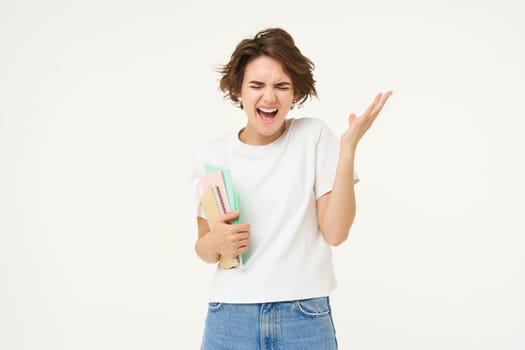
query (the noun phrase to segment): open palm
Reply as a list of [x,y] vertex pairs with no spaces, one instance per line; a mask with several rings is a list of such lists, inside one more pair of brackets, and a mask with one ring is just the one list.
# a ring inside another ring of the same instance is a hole
[[342,136],[341,141],[342,145],[346,145],[355,148],[362,137],[368,130],[370,128],[382,109],[388,99],[392,94],[391,90],[387,92],[377,94],[373,101],[362,115],[358,118],[355,114],[351,113],[348,120],[349,126],[345,133]]

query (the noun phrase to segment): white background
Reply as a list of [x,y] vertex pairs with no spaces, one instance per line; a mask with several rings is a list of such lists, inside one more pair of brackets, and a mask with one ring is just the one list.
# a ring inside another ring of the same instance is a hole
[[339,135],[345,130],[349,112],[362,112],[377,92],[392,89],[395,93],[358,149],[356,166],[362,181],[357,185],[358,213],[348,241],[333,251],[339,287],[331,296],[340,349],[525,349],[525,289],[524,158],[525,12],[521,1],[348,1],[339,3],[295,1],[232,2],[120,1],[0,1],[0,349],[198,349],[203,329],[208,291],[215,266],[204,264],[192,252],[196,235],[195,220],[189,200],[189,179],[193,154],[203,143],[242,127],[246,116],[221,97],[215,66],[226,63],[237,42],[266,27],[280,26],[291,32],[303,53],[314,61],[320,97],[290,115],[323,118]]

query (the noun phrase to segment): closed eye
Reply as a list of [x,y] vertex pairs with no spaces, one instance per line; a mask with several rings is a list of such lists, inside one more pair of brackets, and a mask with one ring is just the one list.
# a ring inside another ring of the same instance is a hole
[[276,88],[280,90],[288,90],[290,87],[290,83],[286,82],[281,82],[283,83],[279,83],[275,85]]

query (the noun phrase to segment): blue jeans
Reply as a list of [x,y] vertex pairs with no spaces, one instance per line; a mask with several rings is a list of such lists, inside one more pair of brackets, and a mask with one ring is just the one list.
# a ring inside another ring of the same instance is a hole
[[328,296],[309,299],[292,301],[256,304],[243,304],[209,303],[202,345],[200,350],[296,350],[331,350],[338,349]]

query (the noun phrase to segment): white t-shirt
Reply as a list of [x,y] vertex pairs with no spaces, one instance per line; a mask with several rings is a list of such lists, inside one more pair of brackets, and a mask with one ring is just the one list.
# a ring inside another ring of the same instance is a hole
[[[241,269],[222,270],[217,268],[211,291],[210,301],[230,303],[256,303],[303,299],[329,295],[336,285],[331,256],[331,248],[324,240],[318,226],[316,211],[316,200],[332,189],[339,153],[339,140],[323,121],[310,118],[288,119],[286,131],[274,142],[261,146],[246,145],[240,141],[237,132],[209,143],[197,154],[193,176],[194,197],[198,216],[204,216],[198,205],[202,191],[199,187],[197,178],[204,173],[204,164],[210,164],[231,170],[234,191],[239,194],[242,222],[249,223],[251,228],[250,242],[244,265]],[[356,172],[353,179],[358,180]]]

